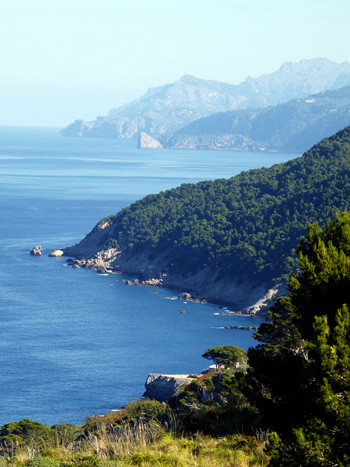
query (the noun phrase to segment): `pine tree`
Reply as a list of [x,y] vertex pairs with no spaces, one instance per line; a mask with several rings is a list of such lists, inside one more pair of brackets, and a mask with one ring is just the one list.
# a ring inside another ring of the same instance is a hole
[[270,466],[350,466],[350,243],[350,215],[345,212],[337,215],[335,222],[329,221],[323,231],[317,224],[310,225],[307,238],[299,244],[300,272],[296,275],[292,275],[289,284],[289,296],[278,299],[269,316],[269,322],[260,327],[257,337],[261,344],[255,348],[249,350],[249,379],[255,390],[255,402],[265,419],[277,432],[270,436],[269,451],[272,456]]

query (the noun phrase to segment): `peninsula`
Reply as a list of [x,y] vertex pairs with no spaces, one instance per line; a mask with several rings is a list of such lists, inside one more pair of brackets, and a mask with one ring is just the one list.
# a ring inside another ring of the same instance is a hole
[[305,225],[318,221],[322,227],[339,210],[348,210],[350,206],[350,126],[330,137],[326,138],[312,148],[301,157],[273,167],[247,171],[231,178],[184,185],[155,195],[149,195],[117,213],[101,220],[81,242],[64,250],[64,254],[77,259],[76,266],[99,269],[103,268],[132,274],[146,281],[192,293],[213,302],[231,304],[239,309],[249,309],[271,289],[277,291],[283,277],[299,267],[295,247],[301,237],[307,233]]
[[302,153],[325,137],[329,137],[340,128],[347,126],[350,122],[350,85],[336,90],[330,90],[303,98],[299,98],[274,106],[217,113],[207,117],[199,119],[170,135],[159,135],[158,139],[152,138],[144,133],[140,134],[139,141],[139,148],[201,149],[212,150],[227,150]]

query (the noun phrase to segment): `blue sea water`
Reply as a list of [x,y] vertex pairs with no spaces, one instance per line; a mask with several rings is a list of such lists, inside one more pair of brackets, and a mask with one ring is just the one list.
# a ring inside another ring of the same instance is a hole
[[[147,194],[206,179],[226,178],[248,169],[271,165],[291,159],[296,154],[164,150],[137,150],[136,141],[68,138],[61,137],[57,129],[41,128],[0,127],[0,370],[0,425],[27,417],[51,425],[58,423],[83,423],[86,416],[105,413],[143,395],[145,381],[149,372],[178,373],[197,372],[206,367],[208,362],[201,357],[204,350],[213,346],[231,344],[246,348],[255,344],[250,331],[226,330],[224,326],[236,324],[257,325],[262,321],[260,317],[228,316],[214,304],[198,304],[165,298],[177,296],[178,291],[125,285],[120,275],[99,275],[92,271],[67,268],[64,258],[48,258],[51,249],[69,246],[83,238],[102,217],[114,213]],[[42,245],[45,253],[40,257],[30,257],[29,250],[38,244]]]

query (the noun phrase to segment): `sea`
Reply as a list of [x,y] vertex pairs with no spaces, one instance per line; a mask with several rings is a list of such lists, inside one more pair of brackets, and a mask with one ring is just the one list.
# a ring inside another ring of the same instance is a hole
[[[52,258],[47,255],[52,249],[63,248],[79,242],[101,218],[114,213],[150,193],[156,193],[187,183],[234,176],[242,171],[283,162],[298,156],[294,154],[153,149],[138,150],[136,140],[89,139],[62,137],[58,128],[0,127],[0,373],[0,425],[25,418],[52,425],[65,423],[82,424],[88,416],[106,413],[142,396],[146,379],[150,372],[172,374],[197,373],[211,364],[200,355],[211,346],[233,344],[247,349],[255,344],[252,331],[225,329],[225,326],[238,325],[258,326],[263,318],[240,315],[229,315],[228,311],[213,303],[199,304],[177,299],[178,293],[187,291],[124,285],[126,276],[113,274],[101,275],[93,271],[66,267],[66,258]],[[30,249],[39,244],[43,247],[43,256],[37,257],[30,256]]]

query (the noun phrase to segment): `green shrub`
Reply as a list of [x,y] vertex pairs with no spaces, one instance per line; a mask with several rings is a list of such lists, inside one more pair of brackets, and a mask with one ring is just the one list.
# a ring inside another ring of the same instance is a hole
[[61,465],[59,462],[53,459],[45,457],[38,457],[31,460],[26,463],[26,467],[60,467]]
[[169,407],[166,403],[155,400],[145,399],[139,399],[139,400],[128,403],[125,409],[126,412],[130,418],[139,417],[143,417],[149,419],[154,419],[162,422],[169,417]]
[[213,381],[211,377],[210,379],[206,379],[204,382],[204,386],[206,390],[211,392],[215,391],[215,386]]
[[117,248],[115,249],[119,248],[119,245],[116,239],[114,238],[110,238],[108,241],[107,245],[107,249],[108,249]]

